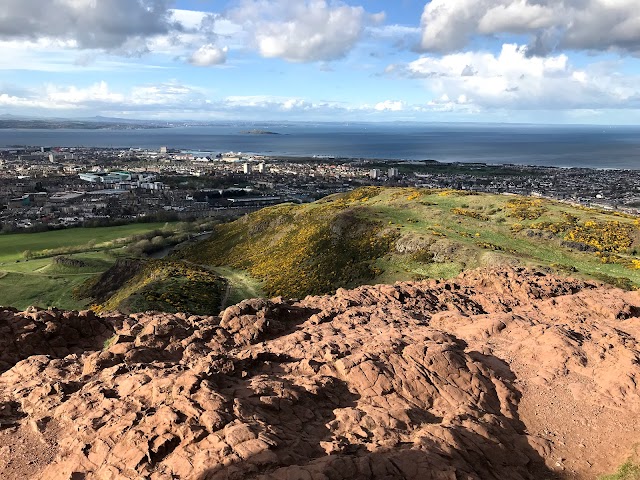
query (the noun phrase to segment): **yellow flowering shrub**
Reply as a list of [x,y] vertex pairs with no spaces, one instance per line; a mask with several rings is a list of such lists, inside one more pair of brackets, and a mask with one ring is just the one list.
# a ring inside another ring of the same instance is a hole
[[542,201],[538,199],[522,198],[518,198],[509,201],[506,205],[508,211],[507,216],[521,220],[535,220],[544,214],[547,210]]
[[616,221],[601,222],[587,221],[580,225],[576,226],[566,234],[565,240],[582,243],[593,247],[602,252],[622,252],[631,246],[633,242],[632,235],[634,231],[634,227],[629,224]]
[[476,219],[482,221],[488,221],[489,217],[478,212],[472,210],[461,208],[454,208],[450,210],[454,215],[463,216]]

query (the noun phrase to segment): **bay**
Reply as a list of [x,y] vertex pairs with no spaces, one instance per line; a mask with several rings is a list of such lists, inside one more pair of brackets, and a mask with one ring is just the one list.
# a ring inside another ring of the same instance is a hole
[[[140,148],[157,149],[161,146],[183,150],[193,150],[215,154],[229,151],[269,155],[298,156],[316,155],[355,158],[422,160],[430,159],[446,162],[483,162],[491,164],[512,164],[566,167],[640,169],[640,126],[557,126],[498,124],[403,124],[273,123],[229,123],[206,126],[185,126],[157,129],[123,130],[70,130],[66,129],[46,130],[0,129],[0,148],[16,145],[59,147],[79,147]],[[264,130],[275,134],[246,133],[250,129]]]

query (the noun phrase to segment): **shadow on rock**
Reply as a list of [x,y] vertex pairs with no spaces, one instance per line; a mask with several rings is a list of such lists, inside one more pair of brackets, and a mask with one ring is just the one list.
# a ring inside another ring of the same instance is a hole
[[81,354],[88,350],[97,350],[102,349],[105,341],[114,335],[115,325],[108,319],[96,316],[92,311],[72,312],[63,312],[56,309],[43,310],[32,308],[27,311],[20,313],[14,310],[0,310],[0,373],[10,369],[17,363],[32,356],[46,355],[52,358],[63,358],[71,354]]

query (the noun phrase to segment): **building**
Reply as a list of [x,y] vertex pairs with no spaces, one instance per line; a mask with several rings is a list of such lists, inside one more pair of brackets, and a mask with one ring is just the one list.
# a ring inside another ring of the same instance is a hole
[[91,183],[96,183],[111,184],[129,181],[131,181],[132,177],[130,173],[126,172],[113,172],[109,173],[105,172],[97,172],[95,173],[80,173],[79,176],[80,179]]
[[244,174],[251,174],[252,172],[252,168],[251,164],[247,163],[244,163],[243,166],[243,170]]
[[374,180],[380,179],[382,175],[382,173],[380,169],[371,169],[370,172],[370,178]]
[[391,179],[395,178],[399,176],[399,169],[397,168],[393,168],[393,167],[388,169],[388,178]]
[[268,173],[268,166],[263,162],[261,162],[258,166],[258,172],[261,174]]

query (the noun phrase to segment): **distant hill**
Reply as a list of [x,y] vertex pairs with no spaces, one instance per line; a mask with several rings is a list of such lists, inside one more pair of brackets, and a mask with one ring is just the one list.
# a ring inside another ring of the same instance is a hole
[[541,267],[546,271],[597,279],[628,289],[640,286],[639,222],[636,217],[584,208],[542,199],[513,196],[482,194],[463,191],[366,187],[349,193],[332,196],[311,204],[301,205],[286,204],[261,210],[229,224],[219,225],[211,239],[180,252],[181,258],[197,264],[238,269],[263,282],[264,291],[268,296],[303,297],[309,294],[332,293],[336,288],[425,278],[450,278],[467,269],[485,266],[523,265]]
[[105,129],[126,130],[137,129],[160,128],[167,127],[167,122],[161,122],[103,117],[77,118],[41,118],[35,117],[17,116],[9,114],[2,114],[0,117],[0,129],[83,129],[90,130]]

